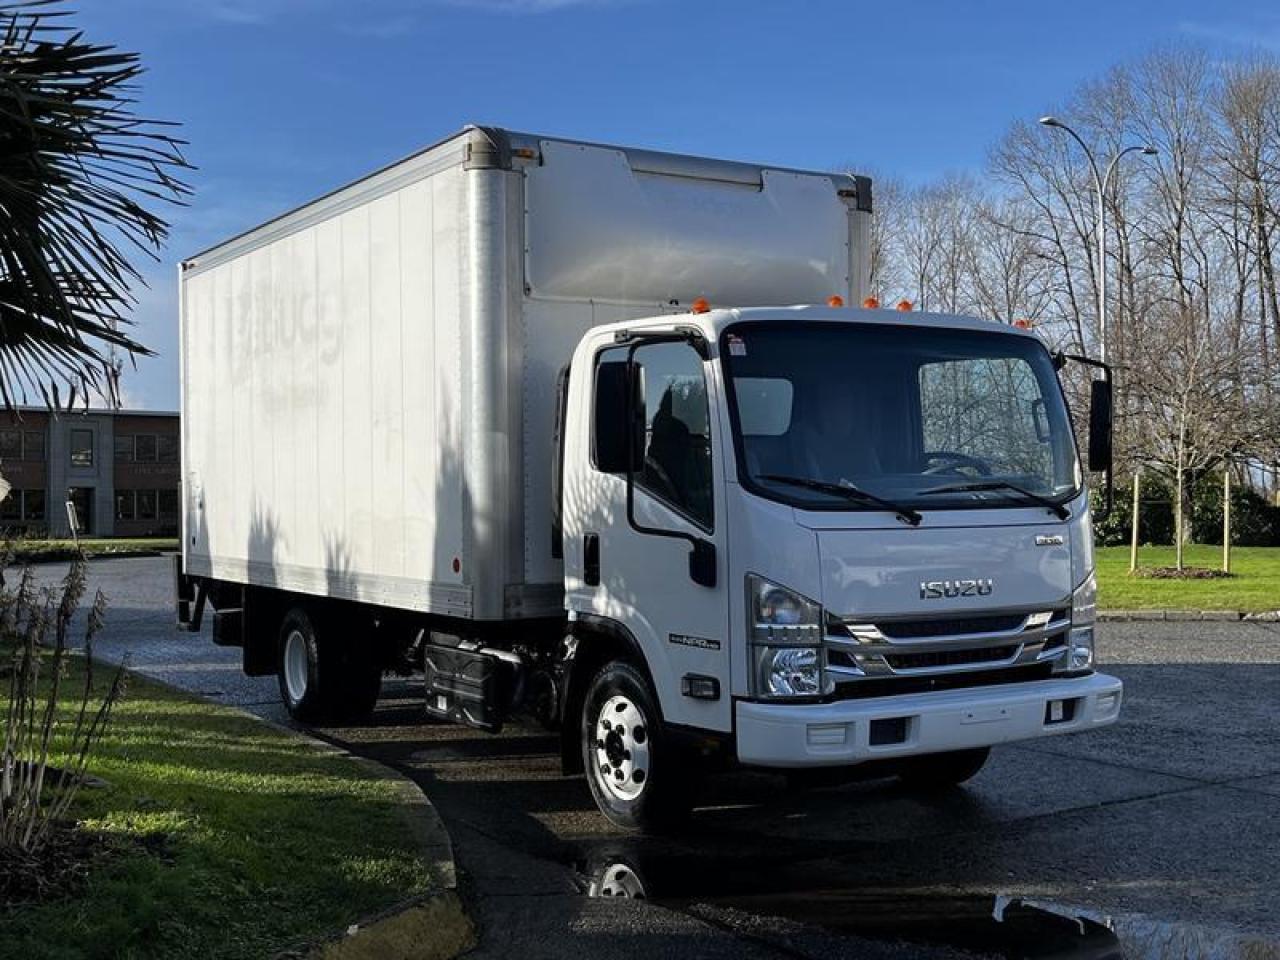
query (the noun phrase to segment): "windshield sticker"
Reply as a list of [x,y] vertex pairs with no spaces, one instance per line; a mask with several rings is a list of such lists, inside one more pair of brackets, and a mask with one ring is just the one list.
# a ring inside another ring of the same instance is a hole
[[745,343],[740,336],[731,333],[727,338],[730,355],[735,356],[746,356],[747,352]]
[[670,634],[669,639],[670,643],[693,647],[700,649],[717,651],[721,649],[721,643],[719,640],[687,635],[674,634]]

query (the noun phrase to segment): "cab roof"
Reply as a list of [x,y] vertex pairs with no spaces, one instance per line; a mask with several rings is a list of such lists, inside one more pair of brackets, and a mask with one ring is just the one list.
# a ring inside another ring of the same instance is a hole
[[711,340],[716,340],[726,327],[742,322],[789,321],[877,324],[910,327],[928,327],[1005,333],[1039,339],[1033,330],[999,322],[964,315],[934,312],[800,305],[775,307],[723,308],[701,313],[685,313],[607,324],[603,330],[667,329],[673,326],[695,326]]

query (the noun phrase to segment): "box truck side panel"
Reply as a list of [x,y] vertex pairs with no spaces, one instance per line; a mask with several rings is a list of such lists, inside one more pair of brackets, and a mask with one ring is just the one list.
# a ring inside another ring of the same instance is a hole
[[541,142],[542,166],[527,168],[527,282],[533,297],[686,304],[703,295],[719,306],[766,304],[824,303],[830,295],[851,296],[850,208],[838,194],[840,177],[760,169],[753,179],[743,176],[738,165],[721,169],[709,162],[699,176],[671,175],[633,167],[625,150],[546,140]]
[[186,474],[188,495],[188,570],[217,578],[459,615],[470,612],[462,534],[467,506],[461,473],[464,407],[461,402],[459,214],[462,200],[462,169],[456,164],[311,221],[184,276]]

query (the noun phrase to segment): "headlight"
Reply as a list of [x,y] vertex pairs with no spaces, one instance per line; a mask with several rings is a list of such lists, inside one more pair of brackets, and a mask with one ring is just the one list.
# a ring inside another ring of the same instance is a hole
[[820,648],[806,647],[755,647],[754,651],[756,664],[755,691],[757,696],[771,697],[816,696],[823,692],[822,652]]
[[749,621],[752,642],[779,645],[820,645],[822,638],[822,609],[820,605],[786,588],[754,575],[748,575],[747,580]]
[[752,669],[751,674],[752,694],[762,697],[816,696],[825,692],[824,652],[822,648],[823,618],[821,605],[786,588],[751,574],[747,579],[747,597]]
[[1063,669],[1073,672],[1089,670],[1094,666],[1094,632],[1096,617],[1096,575],[1091,572],[1075,591],[1072,600],[1071,628],[1069,632],[1068,647],[1068,655],[1062,663]]

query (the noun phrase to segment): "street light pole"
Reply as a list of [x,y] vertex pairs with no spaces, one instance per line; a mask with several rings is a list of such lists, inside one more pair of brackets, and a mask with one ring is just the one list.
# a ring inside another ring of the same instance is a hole
[[1107,363],[1107,314],[1106,281],[1107,274],[1105,217],[1106,211],[1106,197],[1119,160],[1129,152],[1140,151],[1146,156],[1156,155],[1158,151],[1154,147],[1145,144],[1126,147],[1114,155],[1108,164],[1105,174],[1101,174],[1093,152],[1088,145],[1071,127],[1052,116],[1046,116],[1039,119],[1039,124],[1063,130],[1079,144],[1088,160],[1094,183],[1097,200],[1096,229],[1096,243],[1098,254],[1096,286],[1097,294],[1096,314],[1099,339],[1099,358],[1102,362]]

